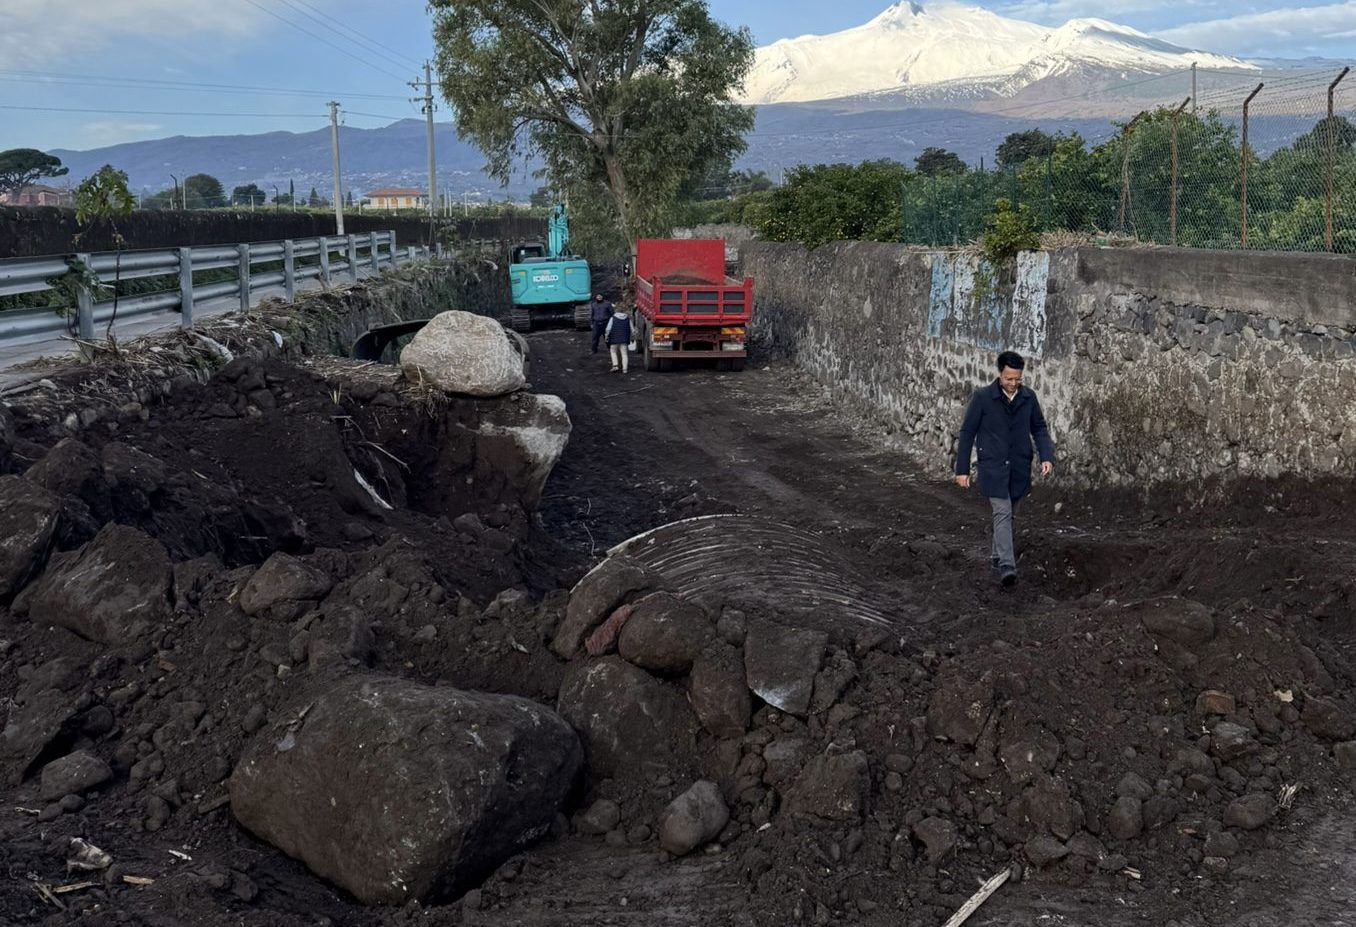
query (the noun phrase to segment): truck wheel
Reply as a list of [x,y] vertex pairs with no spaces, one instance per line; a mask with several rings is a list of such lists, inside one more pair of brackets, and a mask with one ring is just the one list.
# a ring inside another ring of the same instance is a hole
[[745,370],[746,358],[735,358],[730,361],[732,371],[737,372]]
[[647,336],[643,348],[644,367],[648,371],[655,372],[661,369],[660,360],[651,350],[648,338]]
[[574,326],[576,330],[583,331],[587,331],[591,329],[591,309],[588,303],[576,305],[574,311]]
[[529,333],[532,327],[531,310],[527,308],[515,306],[512,310],[511,315],[512,328],[519,333]]

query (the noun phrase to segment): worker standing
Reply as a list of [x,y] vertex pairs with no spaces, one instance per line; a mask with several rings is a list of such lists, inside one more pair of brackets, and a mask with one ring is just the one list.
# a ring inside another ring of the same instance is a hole
[[613,307],[612,303],[604,299],[603,294],[599,293],[594,295],[591,309],[592,333],[592,353],[598,353],[600,340],[604,337],[606,327],[613,314]]
[[970,487],[971,450],[977,448],[979,489],[990,499],[993,521],[991,563],[1003,586],[1012,586],[1017,579],[1013,532],[1014,510],[1030,488],[1034,440],[1039,455],[1041,476],[1048,476],[1053,470],[1055,450],[1040,404],[1033,390],[1022,385],[1025,362],[1019,353],[1006,350],[997,357],[998,376],[991,384],[976,391],[970,400],[959,435],[955,465],[955,481],[962,488]]
[[605,327],[605,337],[609,347],[613,373],[619,370],[624,373],[628,372],[629,350],[632,329],[630,317],[622,308],[616,308]]

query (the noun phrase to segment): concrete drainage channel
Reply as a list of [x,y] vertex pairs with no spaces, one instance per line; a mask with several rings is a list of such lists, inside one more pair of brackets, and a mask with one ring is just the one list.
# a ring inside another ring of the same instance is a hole
[[[0,424],[0,704],[5,712],[0,751],[0,920],[6,923],[385,924],[941,924],[985,881],[1006,871],[1002,916],[1119,924],[1119,897],[1130,919],[1229,924],[1228,900],[1287,848],[1292,830],[1332,810],[1356,754],[1345,661],[1310,644],[1276,613],[1156,594],[1131,606],[1057,598],[1016,622],[988,611],[952,634],[920,620],[950,565],[903,580],[870,571],[802,526],[755,514],[673,521],[624,542],[587,570],[540,532],[535,511],[548,470],[537,450],[564,444],[558,403],[523,392],[471,399],[410,380],[394,367],[330,359],[240,359],[199,383],[70,435],[59,407],[19,402]],[[594,460],[602,444],[566,448]],[[948,558],[948,538],[925,555]]]

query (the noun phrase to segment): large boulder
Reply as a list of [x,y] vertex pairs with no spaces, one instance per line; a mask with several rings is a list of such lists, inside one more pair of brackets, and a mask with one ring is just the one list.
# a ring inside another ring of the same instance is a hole
[[582,753],[576,734],[554,712],[526,699],[428,686],[399,678],[349,678],[315,698],[308,712],[298,705],[280,714],[292,720],[286,727],[265,728],[248,746],[229,783],[232,812],[243,826],[367,904],[390,904],[447,899],[467,889],[549,828],[581,769]]
[[253,574],[240,593],[239,602],[241,609],[248,615],[268,614],[281,620],[293,620],[329,593],[333,584],[329,575],[304,561],[285,553],[279,552],[274,554]]
[[659,592],[648,596],[636,603],[633,613],[620,632],[618,647],[620,655],[629,662],[651,672],[666,675],[679,675],[688,671],[713,632],[710,620],[701,608],[671,593]]
[[596,779],[625,776],[642,777],[667,771],[690,758],[695,746],[695,720],[680,690],[613,656],[571,666],[562,684],[557,707],[561,715],[579,732],[585,748],[590,771]]
[[52,761],[42,769],[40,798],[44,801],[55,801],[67,795],[84,793],[101,785],[113,778],[113,771],[105,761],[87,752],[79,751]]
[[66,437],[56,444],[24,473],[25,479],[56,495],[74,496],[89,503],[98,499],[102,491],[103,475],[98,455],[87,445],[75,437]]
[[1134,608],[1146,630],[1156,637],[1168,640],[1189,649],[1209,642],[1213,639],[1216,629],[1214,614],[1208,607],[1200,603],[1175,596],[1165,596],[1139,604]]
[[525,508],[531,510],[538,505],[547,480],[566,447],[572,428],[565,402],[558,396],[529,393],[523,393],[500,402],[484,414],[476,429],[476,467],[478,477],[505,480]]
[[556,630],[551,646],[554,653],[564,659],[570,659],[578,652],[588,635],[606,620],[620,604],[641,593],[658,588],[660,579],[629,558],[618,556],[606,560],[580,580],[572,590],[564,618]]
[[40,570],[48,554],[58,522],[61,505],[57,498],[20,477],[0,475],[0,602],[7,602]]
[[67,732],[79,709],[81,688],[89,680],[85,668],[69,658],[58,658],[43,665],[19,686],[0,734],[0,780],[12,785],[19,783],[49,747]]
[[800,717],[807,715],[813,693],[816,676],[821,667],[829,638],[824,632],[791,628],[764,621],[750,623],[744,643],[745,670],[750,689],[772,707]]
[[698,719],[704,728],[713,735],[720,738],[742,737],[748,729],[752,712],[752,700],[747,684],[743,662],[739,650],[721,641],[713,641],[697,658],[693,664],[689,678],[689,700]]
[[502,326],[492,318],[454,310],[438,314],[421,329],[401,352],[400,364],[407,378],[416,383],[426,383],[449,393],[486,397],[499,396],[521,389],[526,383],[523,359]]
[[161,544],[137,529],[109,523],[89,543],[75,552],[55,555],[42,577],[23,596],[31,621],[64,627],[86,639],[110,645],[120,645],[164,624],[170,617],[172,573],[169,557]]

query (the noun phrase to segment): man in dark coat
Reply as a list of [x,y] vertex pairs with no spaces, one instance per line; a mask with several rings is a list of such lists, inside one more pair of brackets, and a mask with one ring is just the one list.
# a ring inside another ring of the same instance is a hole
[[955,482],[964,489],[970,487],[971,450],[977,447],[979,488],[990,501],[993,515],[992,563],[1004,586],[1013,586],[1017,578],[1013,533],[1013,516],[1016,505],[1030,489],[1033,445],[1039,454],[1041,476],[1048,476],[1054,467],[1055,451],[1039,401],[1031,389],[1022,385],[1025,360],[1015,352],[1007,351],[997,356],[998,378],[991,384],[976,391],[969,404],[959,435],[955,468]]
[[602,294],[598,293],[594,297],[591,308],[592,334],[592,353],[598,353],[599,347],[599,341],[603,338],[606,327],[614,311],[613,304],[604,298]]

